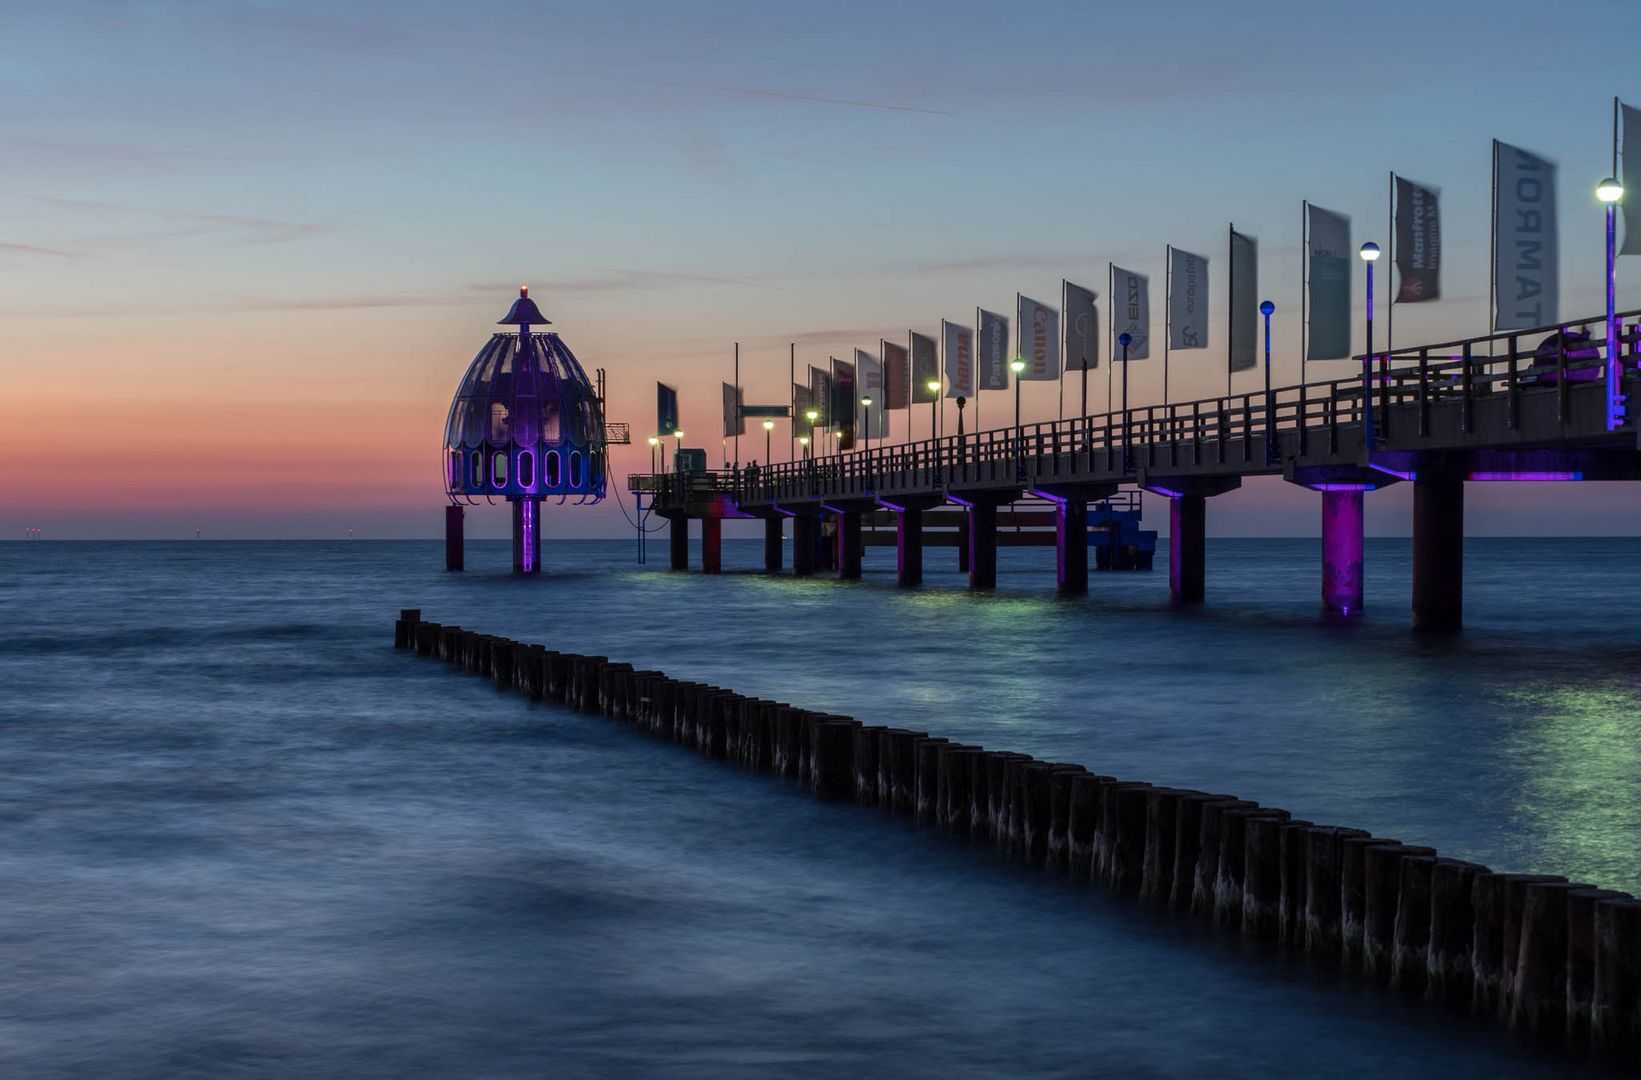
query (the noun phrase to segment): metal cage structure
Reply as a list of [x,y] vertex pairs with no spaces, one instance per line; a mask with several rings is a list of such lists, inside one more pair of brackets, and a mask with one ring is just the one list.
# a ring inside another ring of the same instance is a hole
[[461,506],[482,499],[504,498],[514,505],[514,571],[531,574],[539,570],[539,505],[543,499],[557,497],[559,502],[596,503],[606,495],[606,430],[601,397],[572,351],[556,332],[531,330],[550,324],[525,289],[499,324],[517,326],[516,332],[496,332],[471,362],[453,399],[447,419],[444,442],[444,483],[453,511],[447,514],[447,549],[460,549]]

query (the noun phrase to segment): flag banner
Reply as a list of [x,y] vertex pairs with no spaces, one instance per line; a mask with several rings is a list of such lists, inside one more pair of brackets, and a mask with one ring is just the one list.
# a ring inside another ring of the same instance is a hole
[[1099,324],[1096,292],[1064,280],[1064,347],[1065,363],[1068,370],[1081,370],[1099,367]]
[[1208,347],[1208,263],[1206,258],[1173,248],[1169,268],[1169,343],[1171,349],[1195,349]]
[[1017,356],[1025,361],[1025,367],[1018,377],[1023,381],[1056,381],[1060,374],[1060,344],[1059,313],[1055,308],[1021,295],[1017,295]]
[[1308,315],[1307,360],[1349,359],[1351,355],[1351,331],[1350,306],[1353,250],[1350,239],[1351,225],[1349,217],[1307,204]]
[[802,431],[810,431],[812,427],[807,419],[807,413],[813,406],[814,398],[810,387],[800,384],[792,383],[792,413],[794,425],[802,425],[796,429]]
[[900,410],[908,408],[910,400],[909,391],[908,353],[907,347],[884,340],[880,342],[884,366],[884,405],[886,409]]
[[854,368],[852,364],[834,359],[832,361],[832,390],[830,411],[831,421],[837,433],[836,446],[837,450],[848,450],[854,447],[856,428],[856,406],[857,398]]
[[1554,323],[1559,319],[1558,289],[1559,283],[1555,165],[1547,159],[1495,140],[1494,265],[1496,303],[1494,330],[1537,329]]
[[1440,299],[1439,276],[1441,256],[1441,239],[1437,189],[1415,183],[1398,176],[1395,180],[1396,208],[1394,228],[1396,249],[1395,263],[1400,279],[1393,303],[1415,303]]
[[[1123,333],[1131,334],[1131,342],[1126,354],[1128,360],[1140,360],[1149,358],[1149,331],[1150,321],[1147,277],[1113,266],[1111,268],[1113,291],[1111,302],[1113,306],[1112,329],[1114,342]],[[1123,354],[1119,347],[1114,349],[1113,362],[1121,361]]]
[[946,396],[950,398],[971,396],[975,393],[973,338],[973,332],[971,328],[942,320],[942,337],[944,353],[944,366],[947,384]]
[[1009,385],[1008,351],[1009,343],[1008,317],[982,309],[976,311],[979,331],[977,375],[979,390],[996,390],[1007,389]]
[[728,437],[744,433],[745,429],[742,397],[740,389],[728,383],[723,383],[723,414],[724,436]]
[[934,338],[914,332],[910,332],[910,360],[913,403],[928,403],[939,399],[939,390],[929,390],[929,384],[940,380],[940,372],[937,355],[937,344]]
[[809,391],[809,407],[817,411],[818,415],[811,427],[825,428],[831,425],[832,380],[830,371],[811,365],[809,369],[810,386]]
[[[856,400],[856,429],[863,436],[869,432],[871,438],[882,438],[888,434],[888,411],[885,404],[887,398],[884,365],[879,358],[863,350],[855,349],[855,360],[857,385]],[[862,402],[862,398],[870,398],[872,403],[868,406]],[[869,415],[870,425],[865,421]]]
[[1230,231],[1229,348],[1229,369],[1233,372],[1254,368],[1258,364],[1259,304],[1257,273],[1257,240],[1234,230]]
[[668,436],[677,431],[679,424],[679,409],[677,389],[658,382],[658,418],[655,433],[659,436]]
[[[1622,149],[1620,179],[1628,195],[1619,205],[1621,216],[1624,222],[1624,233],[1619,255],[1641,255],[1641,110],[1621,104],[1622,136]],[[1636,151],[1633,155],[1628,152],[1633,142]]]

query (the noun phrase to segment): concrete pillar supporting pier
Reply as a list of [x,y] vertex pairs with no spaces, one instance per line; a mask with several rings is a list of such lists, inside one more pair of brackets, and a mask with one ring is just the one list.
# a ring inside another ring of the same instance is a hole
[[705,574],[721,574],[722,518],[704,517],[701,521],[702,555],[702,569]]
[[1462,591],[1464,524],[1463,481],[1449,477],[1420,475],[1414,481],[1413,574],[1413,625],[1416,630],[1431,632],[1454,632],[1462,627]]
[[1359,616],[1363,608],[1364,499],[1362,490],[1323,490],[1322,494],[1322,596],[1324,613],[1330,617],[1345,618]]
[[996,505],[989,503],[977,503],[970,508],[968,516],[969,560],[969,588],[974,589],[994,589],[996,585],[997,546],[996,525]]
[[802,514],[793,517],[793,551],[792,560],[794,576],[801,577],[813,576],[816,568],[816,556],[820,541],[819,514]]
[[1152,475],[1142,468],[1138,482],[1144,490],[1168,497],[1170,506],[1170,600],[1176,606],[1187,606],[1201,603],[1205,600],[1206,498],[1234,490],[1240,486],[1240,477],[1232,476],[1187,477]]
[[511,500],[513,521],[513,570],[515,574],[532,575],[540,572],[539,498],[523,496]]
[[914,507],[908,507],[899,511],[897,518],[897,584],[902,587],[912,587],[921,584],[923,575],[923,540],[922,525],[923,509]]
[[966,507],[963,514],[963,523],[958,530],[957,543],[957,572],[967,574],[970,570],[970,550],[969,515]]
[[1109,498],[1117,489],[1116,485],[1040,485],[1033,492],[1051,498],[1056,504],[1056,595],[1070,597],[1086,595],[1088,588],[1088,502]]
[[671,515],[669,526],[669,542],[670,570],[675,571],[688,571],[688,546],[689,518],[683,513]]
[[778,573],[782,570],[783,554],[783,519],[779,516],[772,516],[764,518],[764,568],[767,573]]
[[459,504],[448,504],[445,509],[445,519],[446,567],[447,571],[460,571],[464,569],[464,529],[465,507]]
[[863,541],[861,511],[850,510],[839,513],[837,536],[837,566],[840,580],[859,580],[862,575]]

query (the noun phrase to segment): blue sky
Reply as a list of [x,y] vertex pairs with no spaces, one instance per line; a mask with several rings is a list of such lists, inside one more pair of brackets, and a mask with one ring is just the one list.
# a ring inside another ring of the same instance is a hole
[[[67,463],[86,487],[112,468],[135,498],[93,512],[46,483],[0,514],[0,536],[43,521],[53,535],[190,535],[197,520],[219,535],[432,535],[441,498],[431,462],[451,390],[518,283],[526,281],[586,364],[610,369],[612,416],[648,428],[655,377],[682,387],[685,429],[710,430],[733,341],[742,341],[748,397],[784,399],[786,342],[798,341],[800,364],[1010,303],[1016,290],[1053,300],[1062,276],[1103,287],[1108,259],[1152,275],[1158,319],[1165,243],[1210,257],[1215,340],[1206,352],[1174,354],[1175,397],[1204,396],[1223,383],[1224,233],[1229,220],[1261,240],[1261,290],[1276,302],[1278,381],[1296,379],[1300,199],[1352,215],[1356,240],[1385,240],[1387,169],[1443,189],[1445,301],[1397,310],[1398,342],[1485,330],[1489,139],[1499,136],[1560,163],[1564,315],[1597,308],[1601,219],[1589,191],[1609,169],[1611,96],[1641,101],[1641,76],[1592,52],[1635,17],[1633,4],[1582,3],[1576,29],[1565,7],[1520,3],[1233,6],[1188,2],[1167,5],[367,4],[14,4],[0,18],[0,206],[0,346],[16,390],[5,407],[13,457],[46,454],[33,431],[90,423],[134,437],[164,429],[166,454],[227,456],[219,483],[160,480],[158,466],[80,454]],[[1637,531],[1628,487],[1490,490],[1476,502],[1476,531]],[[1251,533],[1315,531],[1314,499],[1271,482],[1216,505],[1216,528]],[[1405,528],[1405,495],[1375,496],[1370,531]],[[608,506],[552,525],[564,533],[614,531],[620,517]],[[1621,269],[1620,303],[1641,307],[1641,259]],[[1136,401],[1159,395],[1160,362],[1134,366]],[[359,465],[304,484],[326,451]],[[1030,386],[1027,413],[1054,411],[1053,388]],[[260,440],[225,435],[251,424]]]

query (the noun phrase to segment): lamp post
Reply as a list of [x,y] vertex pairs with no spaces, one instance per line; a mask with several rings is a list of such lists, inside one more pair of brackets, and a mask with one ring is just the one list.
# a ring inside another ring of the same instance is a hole
[[871,447],[871,432],[870,409],[873,402],[871,396],[861,396],[860,401],[863,407],[863,416],[865,448],[869,460]]
[[805,411],[805,416],[809,423],[810,427],[810,433],[812,438],[817,438],[815,430],[816,424],[820,415],[818,410],[814,408],[810,408]]
[[807,460],[810,455],[810,436],[799,436],[797,441],[802,449],[802,456]]
[[766,452],[765,467],[767,468],[772,462],[771,439],[771,434],[775,425],[773,420],[766,419],[762,422],[762,426],[766,434]]
[[926,384],[927,388],[931,394],[931,439],[938,439],[939,404],[942,385],[941,380],[937,378],[928,380]]
[[1625,417],[1620,394],[1619,328],[1615,306],[1616,264],[1616,221],[1617,209],[1626,192],[1619,179],[1608,177],[1595,188],[1597,197],[1606,207],[1606,342],[1607,430],[1615,430]]
[[654,474],[657,470],[657,458],[658,448],[660,440],[658,436],[652,436],[647,439],[651,454],[651,473]]
[[1026,366],[1025,360],[1017,357],[1009,365],[1014,377],[1015,400],[1014,437],[1014,452],[1017,478],[1023,478],[1024,467],[1023,458],[1023,432],[1021,422],[1021,376]]
[[1117,338],[1122,350],[1122,393],[1123,467],[1125,472],[1130,468],[1130,422],[1128,398],[1129,375],[1128,368],[1128,353],[1133,340],[1131,333],[1125,332]]
[[1366,347],[1363,370],[1364,400],[1364,439],[1366,452],[1370,455],[1375,441],[1373,415],[1373,323],[1374,309],[1373,264],[1380,254],[1380,246],[1370,241],[1360,246],[1359,255],[1366,265]]
[[1259,309],[1264,321],[1264,386],[1266,429],[1266,464],[1270,465],[1273,459],[1275,419],[1271,385],[1271,318],[1275,309],[1274,303],[1268,299],[1261,302]]

